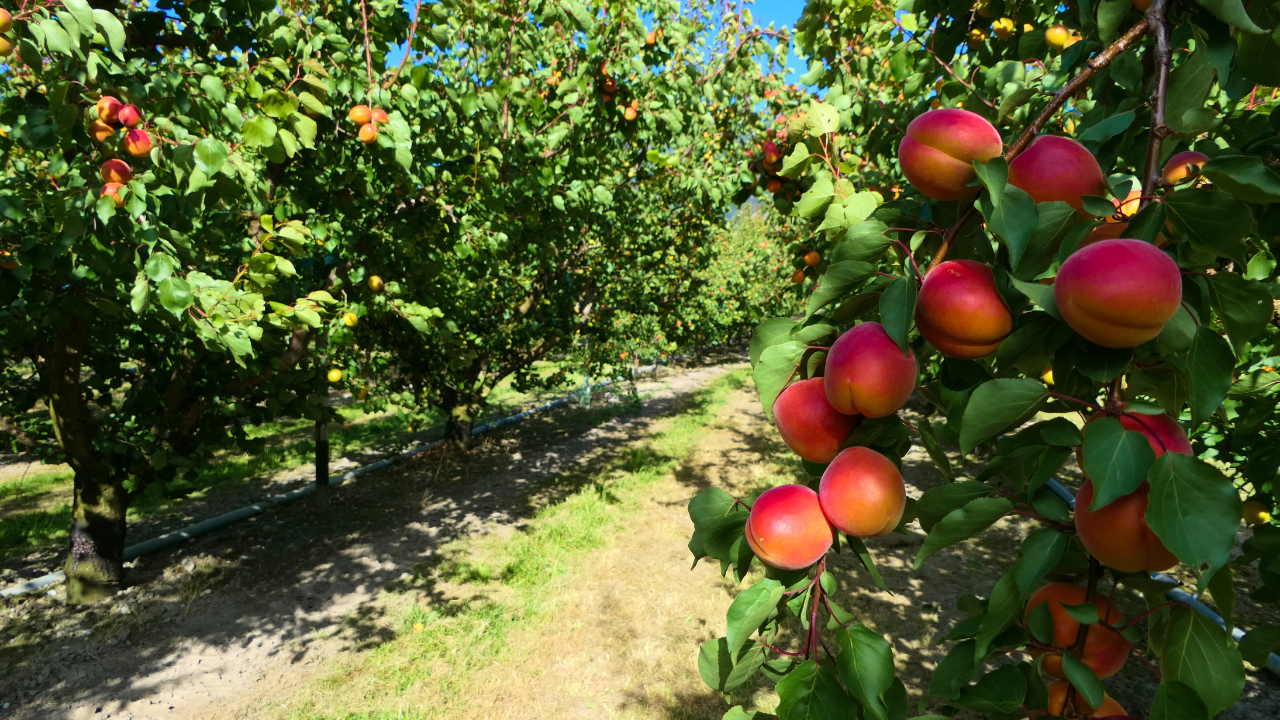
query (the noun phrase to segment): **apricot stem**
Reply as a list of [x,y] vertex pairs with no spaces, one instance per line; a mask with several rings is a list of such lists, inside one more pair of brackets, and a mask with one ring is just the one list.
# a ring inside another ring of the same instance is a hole
[[1191,312],[1191,308],[1187,304],[1185,301],[1181,301],[1181,306],[1186,309],[1188,313],[1196,324],[1198,329],[1201,325],[1200,321],[1196,318],[1195,314]]
[[964,227],[977,213],[976,208],[970,207],[949,227],[943,235],[943,240],[938,250],[933,257],[929,266],[930,271],[939,265],[946,259],[949,249],[951,243]]
[[[372,70],[372,63],[367,18],[367,8],[365,0],[361,0],[361,11],[364,40],[364,46],[366,58],[367,81],[369,85],[373,85]],[[406,53],[408,52],[408,48],[406,48]]]
[[1171,61],[1171,55],[1168,24],[1166,18],[1168,0],[1153,0],[1143,20],[1154,30],[1155,42],[1155,78],[1153,92],[1152,116],[1145,167],[1142,196],[1139,207],[1143,209],[1150,201],[1150,197],[1161,181],[1160,157],[1164,138],[1171,132],[1165,118]]
[[[1084,604],[1088,605],[1095,604],[1098,580],[1101,573],[1101,563],[1092,556],[1089,561],[1089,571]],[[1068,651],[1077,657],[1081,657],[1086,643],[1090,625],[1081,623],[1074,642]]]
[[786,651],[778,648],[759,638],[757,638],[759,643],[768,649],[783,655],[794,657],[799,657],[803,655],[803,653]]
[[918,265],[917,265],[916,261],[907,245],[897,240],[893,241],[902,249],[908,259],[910,259],[912,267],[915,269],[917,282],[919,283],[923,281],[923,276]]
[[1109,629],[1120,632],[1136,624],[1146,618],[1153,613],[1164,608],[1177,605],[1184,605],[1186,604],[1178,601],[1170,601],[1151,608],[1121,625]]

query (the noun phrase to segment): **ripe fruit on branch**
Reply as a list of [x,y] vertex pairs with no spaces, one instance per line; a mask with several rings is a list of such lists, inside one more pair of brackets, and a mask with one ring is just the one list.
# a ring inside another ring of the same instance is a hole
[[1053,201],[1064,201],[1082,213],[1082,195],[1107,195],[1105,178],[1097,161],[1087,148],[1070,138],[1042,134],[1009,163],[1008,182],[1026,192],[1038,203]]
[[348,312],[343,315],[342,320],[343,323],[346,327],[351,328],[355,327],[358,323],[358,315]]
[[645,41],[646,46],[653,46],[656,42],[656,32],[650,32],[646,34]]
[[814,565],[827,551],[833,542],[834,531],[822,512],[816,492],[802,485],[791,484],[773,488],[760,495],[751,508],[745,527],[745,536],[753,552],[764,562],[773,567],[786,570],[799,570]]
[[981,43],[987,39],[987,35],[986,31],[980,28],[974,28],[970,30],[968,37],[969,42],[974,43]]
[[343,371],[337,368],[333,368],[327,372],[327,378],[330,383],[339,383],[343,378]]
[[136,106],[129,104],[121,107],[117,113],[117,119],[120,124],[127,128],[134,128],[141,124],[143,120],[140,110]]
[[[1112,698],[1104,692],[1103,701],[1096,709],[1090,707],[1080,693],[1074,690],[1066,680],[1058,680],[1048,685],[1048,704],[1047,715],[1057,717],[1065,717],[1090,719],[1095,718],[1128,717],[1127,712]],[[1072,691],[1072,700],[1075,710],[1073,715],[1066,715],[1066,708],[1068,691]],[[1031,718],[1046,717],[1046,712],[1032,713]]]
[[110,96],[104,96],[96,102],[96,108],[99,120],[109,125],[116,125],[118,122],[118,113],[123,104],[117,99]]
[[0,33],[7,33],[13,28],[13,22],[11,14],[7,10],[0,8]]
[[976,113],[956,108],[945,108],[927,112],[915,118],[908,126],[899,147],[899,160],[903,173],[914,186],[929,197],[938,200],[957,200],[975,196],[980,188],[967,186],[975,174],[972,163],[976,161],[986,162],[1002,153],[1002,141],[997,129]]
[[365,144],[369,144],[376,141],[378,133],[377,125],[371,122],[361,126],[358,132],[358,139]]
[[1014,21],[1011,18],[1003,17],[992,23],[992,32],[999,40],[1006,40],[1013,35],[1015,27]]
[[388,122],[389,118],[387,112],[380,108],[373,108],[371,111],[371,117],[370,122],[377,124],[384,124]]
[[1256,500],[1251,499],[1245,502],[1243,508],[1243,518],[1246,523],[1250,525],[1258,525],[1270,522],[1272,516],[1270,511],[1270,507]]
[[[1049,643],[1058,648],[1070,648],[1075,641],[1081,624],[1067,612],[1063,605],[1079,605],[1086,602],[1087,590],[1083,586],[1062,582],[1049,584],[1035,592],[1029,600],[1023,619],[1027,622],[1035,608],[1047,601],[1055,632]],[[1097,624],[1090,626],[1080,660],[1102,680],[1120,671],[1130,653],[1130,645],[1120,634]],[[1124,616],[1103,593],[1095,593],[1095,605],[1100,619],[1113,626],[1123,622]],[[1042,662],[1042,669],[1048,676],[1064,680],[1061,653],[1046,653]]]
[[1060,51],[1066,47],[1071,36],[1070,32],[1064,25],[1055,25],[1045,30],[1045,39],[1050,48]]
[[381,292],[384,286],[383,280],[378,275],[373,275],[368,279],[367,284],[370,290],[374,292]]
[[1013,329],[1012,315],[996,287],[994,275],[988,266],[971,260],[950,260],[942,263],[928,272],[920,288],[916,307],[915,322],[922,335],[935,348],[947,356],[960,359],[974,359],[984,357],[996,351]]
[[9,38],[0,36],[0,57],[6,57],[13,53],[15,45]]
[[766,190],[774,195],[783,189],[783,184],[781,180],[774,178],[769,181],[766,186]]
[[819,464],[829,463],[839,454],[844,442],[852,432],[860,420],[859,416],[840,413],[831,406],[826,396],[823,378],[816,377],[794,383],[786,388],[775,401],[772,409],[775,425],[783,440],[792,451],[805,460]]
[[154,146],[151,137],[145,130],[137,129],[127,131],[124,142],[124,148],[127,153],[134,157],[143,157],[148,155]]
[[869,418],[883,417],[898,411],[914,391],[918,375],[918,366],[911,351],[904,353],[889,336],[879,322],[865,322],[849,330],[836,340],[828,354],[825,365],[825,389],[829,401],[837,411],[847,414],[861,414]]
[[805,262],[809,267],[816,266],[821,261],[821,257],[819,253],[815,251],[808,251],[804,257]]
[[1176,154],[1170,158],[1163,169],[1162,175],[1165,182],[1171,185],[1175,185],[1185,180],[1197,177],[1203,167],[1209,160],[1208,156],[1194,151],[1185,151]]
[[900,521],[905,507],[906,494],[904,481],[898,467],[882,454],[866,447],[857,446],[844,449],[823,473],[818,491],[820,505],[828,521],[836,528],[852,537],[881,537],[893,531]]
[[803,270],[798,270],[791,276],[791,282],[795,284],[803,283],[805,279],[805,274]]
[[95,120],[90,122],[86,130],[90,137],[96,142],[100,143],[110,137],[114,132],[114,128],[99,120]]
[[370,107],[366,105],[356,105],[349,110],[348,116],[350,121],[358,126],[362,126],[369,123],[372,119],[372,112]]
[[1054,286],[1054,297],[1060,313],[1070,327],[1088,340],[1103,347],[1120,348],[1135,347],[1156,337],[1169,319],[1175,315],[1181,303],[1182,285],[1180,272],[1176,263],[1156,246],[1140,240],[1112,239],[1094,243],[1075,252],[1061,265]]
[[119,195],[119,191],[124,185],[114,182],[110,182],[103,185],[100,192],[100,196],[108,196],[112,197],[116,207],[122,207],[124,203],[124,199]]
[[133,175],[131,167],[121,159],[113,158],[104,162],[100,170],[100,175],[104,182],[125,184],[131,180]]
[[624,118],[628,121],[633,121],[637,119],[638,113],[636,108],[628,106],[624,111]]
[[7,269],[14,269],[19,265],[12,251],[4,250],[0,252],[0,268]]

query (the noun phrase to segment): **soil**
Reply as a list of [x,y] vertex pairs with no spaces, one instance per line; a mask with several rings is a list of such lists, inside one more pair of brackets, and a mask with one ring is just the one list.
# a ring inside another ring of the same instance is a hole
[[[168,554],[140,559],[130,573],[134,585],[108,605],[77,611],[43,595],[4,602],[0,630],[0,710],[18,720],[41,718],[270,718],[309,697],[351,657],[397,635],[388,589],[404,582],[422,564],[436,562],[445,543],[519,531],[540,505],[581,488],[546,482],[570,470],[595,467],[646,440],[683,396],[739,363],[675,373],[638,387],[648,397],[639,413],[624,414],[618,407],[547,413],[485,439],[467,458],[437,452],[363,478],[337,491],[327,509],[310,502],[279,509]],[[712,484],[740,497],[803,476],[762,413],[752,385],[736,391],[675,472],[647,490],[631,527],[572,565],[554,586],[554,605],[534,623],[516,626],[497,662],[480,669],[454,695],[413,697],[415,710],[435,708],[452,717],[719,719],[728,707],[699,677],[696,662],[699,643],[724,634],[724,614],[738,588],[705,561],[689,571],[687,500]],[[879,591],[847,551],[828,562],[840,585],[835,599],[859,621],[888,636],[915,709],[932,670],[948,649],[940,640],[961,615],[955,603],[965,593],[984,595],[1013,559],[1030,523],[1006,519],[978,538],[934,554],[919,572],[910,568],[925,535],[917,528],[868,543],[890,592]],[[1251,669],[1243,701],[1218,717],[1234,720],[1272,719],[1280,703],[1280,680]],[[1156,684],[1140,662],[1133,661],[1106,686],[1128,708],[1149,708]],[[903,462],[910,495],[945,481],[918,447]],[[430,608],[458,600],[459,587],[415,584],[413,602]],[[735,693],[734,701],[768,711],[777,697],[762,684]],[[1141,612],[1140,599],[1121,595],[1117,601],[1128,616]]]

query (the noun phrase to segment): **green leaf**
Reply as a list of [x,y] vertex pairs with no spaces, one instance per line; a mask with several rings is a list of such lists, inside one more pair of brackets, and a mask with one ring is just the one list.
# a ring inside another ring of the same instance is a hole
[[1227,633],[1231,632],[1234,626],[1234,613],[1237,602],[1237,596],[1234,584],[1234,574],[1230,566],[1225,566],[1216,570],[1206,585],[1212,596],[1217,609],[1226,624]]
[[793,179],[800,177],[809,166],[811,159],[806,146],[802,143],[797,143],[790,155],[784,157],[782,169],[778,174],[783,177]]
[[1272,87],[1280,86],[1280,40],[1274,31],[1270,34],[1242,34],[1238,35],[1239,51],[1236,57],[1237,67],[1241,75],[1256,84]]
[[884,583],[865,544],[860,538],[849,536],[845,536],[845,540],[857,556],[865,569],[867,570],[876,586],[885,591],[889,592],[887,587]]
[[1122,21],[1132,6],[1132,0],[1101,0],[1097,5],[1097,18],[1100,38],[1103,43],[1108,45],[1116,39]]
[[1223,567],[1229,559],[1243,512],[1242,502],[1231,481],[1213,466],[1193,456],[1170,452],[1155,460],[1149,478],[1150,492],[1146,514],[1147,523],[1163,544],[1183,562],[1194,567],[1206,562],[1211,568]]
[[1148,720],[1208,720],[1209,716],[1204,704],[1197,692],[1182,683],[1165,678],[1158,686]]
[[1196,0],[1199,4],[1210,12],[1216,17],[1226,23],[1247,33],[1260,34],[1266,32],[1254,23],[1246,11],[1242,0]]
[[927,533],[944,517],[952,511],[963,507],[976,498],[989,497],[995,489],[983,482],[969,481],[961,481],[931,488],[923,492],[916,504],[916,509],[921,528]]
[[140,272],[136,275],[134,286],[131,292],[131,300],[130,307],[134,313],[140,315],[144,313],[149,306],[150,302],[149,282],[145,272]]
[[982,214],[986,218],[988,230],[1004,240],[1009,256],[1011,265],[1016,268],[1036,228],[1039,217],[1035,202],[1025,191],[1013,186],[1007,186],[998,205],[992,205],[992,200],[989,194],[984,194],[980,200]]
[[706,684],[721,693],[725,693],[747,681],[756,671],[764,661],[764,647],[758,644],[752,644],[743,648],[735,654],[730,652],[725,637],[703,642],[699,655],[698,664],[700,674]]
[[908,336],[915,311],[917,292],[917,285],[914,279],[907,277],[901,277],[892,281],[881,295],[879,305],[882,324],[886,332],[904,352],[908,352]]
[[1039,581],[1058,564],[1067,546],[1067,537],[1053,528],[1042,528],[1029,534],[1020,547],[1018,560],[1014,572],[1017,588],[1023,595],[1028,595]]
[[93,9],[93,16],[95,23],[101,28],[111,50],[120,55],[126,40],[126,34],[123,26],[117,17],[109,11],[104,9]]
[[1033,280],[1051,266],[1063,239],[1073,227],[1079,223],[1080,219],[1073,208],[1065,202],[1057,201],[1049,201],[1037,205],[1037,222],[1023,252],[1019,257],[1014,267],[1019,280]]
[[70,57],[73,56],[71,38],[65,29],[57,22],[51,18],[45,18],[36,20],[35,24],[43,31],[45,45],[49,51],[56,52]]
[[1242,657],[1228,634],[1213,621],[1185,605],[1171,610],[1159,652],[1160,668],[1164,682],[1176,681],[1190,687],[1202,701],[1210,717],[1214,716],[1236,703],[1243,689],[1245,677]]
[[991,204],[998,206],[1001,202],[1007,184],[1009,171],[1007,162],[1001,157],[997,156],[986,163],[974,160],[973,165],[977,176],[989,193]]
[[185,310],[193,304],[194,300],[189,284],[183,279],[176,277],[169,277],[158,285],[158,297],[162,306],[176,316],[181,317]]
[[1089,706],[1094,707],[1101,705],[1105,697],[1105,691],[1096,674],[1086,665],[1069,652],[1061,653],[1062,661],[1062,667],[1067,679],[1080,694]]
[[728,609],[726,640],[731,653],[736,654],[761,624],[776,614],[778,602],[783,598],[784,588],[777,580],[765,578],[738,594]]
[[809,134],[816,135],[835,133],[839,130],[839,114],[835,107],[828,104],[816,101],[811,101],[807,114]]
[[1232,374],[1235,364],[1235,357],[1226,339],[1210,329],[1202,327],[1193,340],[1187,356],[1192,424],[1199,425],[1219,408],[1232,384]]
[[1214,307],[1224,324],[1237,352],[1242,352],[1246,344],[1265,328],[1275,312],[1271,294],[1263,283],[1245,279],[1237,273],[1221,272],[1209,276],[1208,281],[1213,292]]
[[840,677],[850,692],[863,706],[870,716],[884,720],[889,718],[888,709],[881,696],[892,686],[895,675],[892,648],[886,639],[876,632],[859,624],[848,629],[840,628],[836,630],[835,639],[839,651],[835,661]]
[[819,666],[812,659],[801,664],[776,686],[779,702],[776,712],[780,720],[858,720],[857,706],[841,686],[836,671],[828,666]]
[[959,698],[955,701],[958,705],[981,713],[1007,717],[1018,710],[1024,699],[1027,691],[1027,680],[1021,669],[1016,665],[1002,665],[983,677],[973,686],[964,688]]
[[801,218],[812,218],[823,214],[834,198],[834,185],[827,177],[819,177],[817,181],[808,189],[804,193],[796,204],[795,211]]
[[923,446],[939,471],[948,481],[954,482],[955,478],[948,457],[938,441],[928,418],[921,418],[917,423],[917,430],[921,437]]
[[203,138],[195,144],[194,154],[196,165],[207,177],[212,178],[223,166],[229,153],[228,147],[222,141],[212,138]]
[[272,89],[265,92],[262,97],[260,103],[263,112],[268,116],[282,121],[298,110],[299,104],[297,99],[277,89]]
[[201,80],[199,85],[202,91],[210,102],[216,105],[222,105],[225,101],[226,92],[222,80],[218,76],[212,75],[205,75]]
[[979,445],[1007,430],[1021,424],[1032,417],[1048,394],[1046,387],[1038,381],[1027,379],[999,379],[985,382],[974,391],[964,412],[960,436],[961,454],[966,455]]
[[[1089,127],[1079,134],[1079,142],[1101,144],[1126,131],[1132,125],[1137,114],[1132,110],[1118,112]],[[1115,0],[1119,3],[1124,0]],[[1103,0],[1104,6],[1107,0]]]
[[1217,187],[1249,203],[1267,203],[1280,202],[1280,174],[1265,165],[1259,157],[1242,155],[1231,155],[1213,158],[1202,168],[1202,174]]
[[820,309],[851,292],[876,273],[875,267],[869,263],[860,261],[844,261],[830,264],[809,297],[807,313],[809,317]]
[[1271,653],[1280,651],[1280,627],[1265,624],[1254,627],[1239,641],[1239,651],[1245,660],[1256,667],[1265,667]]
[[1197,50],[1170,73],[1166,110],[1166,117],[1168,125],[1177,132],[1186,132],[1194,129],[1184,124],[1184,115],[1189,110],[1198,110],[1203,108],[1214,79],[1214,71],[1208,60],[1208,54],[1202,50]]
[[939,550],[974,536],[988,528],[1013,508],[1011,502],[1003,497],[973,499],[962,508],[950,512],[935,525],[926,538],[915,559],[914,568],[918,570],[929,555]]
[[315,147],[314,141],[316,137],[318,129],[315,121],[303,114],[299,113],[294,113],[291,117],[294,130],[302,146],[311,149]]
[[1194,188],[1170,193],[1163,204],[1169,218],[1178,232],[1184,234],[1198,249],[1235,260],[1242,267],[1246,265],[1247,248],[1243,241],[1253,228],[1253,217],[1247,204],[1229,194],[1201,188]]
[[1104,417],[1089,423],[1084,429],[1082,451],[1085,473],[1094,483],[1094,496],[1089,510],[1098,510],[1118,498],[1134,492],[1143,482],[1155,459],[1155,454],[1145,435],[1140,432],[1126,430],[1116,418]]
[[768,347],[761,355],[760,360],[754,369],[753,375],[766,416],[772,421],[772,407],[774,402],[794,376],[807,346],[801,343],[792,341]]
[[1042,309],[1053,318],[1057,320],[1062,319],[1057,307],[1053,287],[1035,282],[1026,282],[1010,277],[1010,282],[1016,289]]
[[752,366],[758,363],[760,357],[764,350],[771,346],[789,341],[793,331],[799,324],[788,318],[772,318],[765,321],[756,327],[751,337],[749,353]]
[[951,700],[957,699],[960,695],[959,690],[977,670],[974,651],[976,641],[966,640],[956,644],[937,666],[931,676],[928,694]]
[[1015,621],[1021,609],[1022,597],[1014,571],[1002,574],[992,591],[986,613],[982,618],[976,638],[975,655],[985,656],[993,640]]
[[756,711],[746,711],[740,706],[735,706],[728,711],[721,720],[769,720],[773,717],[764,713]]

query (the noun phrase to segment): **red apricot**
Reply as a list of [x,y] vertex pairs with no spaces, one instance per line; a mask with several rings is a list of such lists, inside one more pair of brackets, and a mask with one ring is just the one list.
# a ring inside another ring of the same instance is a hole
[[785,389],[775,401],[772,409],[776,427],[788,447],[800,457],[818,464],[830,463],[839,453],[844,442],[859,422],[859,416],[839,413],[830,404],[826,397],[823,378],[816,377],[794,383]]
[[869,418],[883,417],[896,412],[907,400],[914,390],[918,374],[918,367],[914,355],[908,350],[905,354],[888,335],[881,324],[876,322],[864,322],[849,330],[836,340],[829,352],[825,365],[825,388],[828,399],[837,411],[847,414],[861,414]]
[[114,158],[104,162],[100,170],[100,175],[104,182],[111,183],[118,183],[122,184],[127,183],[131,180],[133,175],[131,167],[122,160]]
[[1171,185],[1175,185],[1184,180],[1198,176],[1200,171],[1210,158],[1202,153],[1191,151],[1185,151],[1176,154],[1169,159],[1162,172],[1163,180]]
[[949,357],[968,359],[984,357],[994,352],[1013,329],[1013,320],[1010,311],[997,290],[993,273],[988,266],[971,260],[945,261],[928,272],[921,286],[916,305],[915,322],[922,335],[935,348]]
[[118,191],[124,186],[120,183],[110,182],[104,184],[100,192],[100,196],[108,196],[112,197],[116,207],[122,207],[124,203],[124,199],[120,196]]
[[117,124],[118,118],[118,111],[122,107],[122,103],[116,98],[109,96],[104,96],[96,102],[96,108],[98,116],[98,120],[108,125],[113,125]]
[[1171,258],[1153,244],[1134,239],[1110,239],[1093,243],[1074,252],[1060,267],[1054,286],[1055,301],[1062,317],[1076,332],[1095,344],[1115,348],[1134,347],[1155,338],[1180,307],[1182,286],[1179,267]]
[[835,527],[849,536],[858,537],[882,537],[895,529],[901,519],[905,506],[906,495],[904,482],[898,467],[882,454],[866,447],[856,446],[843,450],[823,473],[818,493],[819,502],[826,518]]
[[817,494],[807,486],[791,484],[773,488],[763,493],[752,506],[745,528],[745,536],[753,552],[767,565],[786,570],[798,570],[814,565],[827,551],[833,542],[834,531],[822,513]]
[[1008,182],[1028,193],[1035,202],[1063,201],[1082,213],[1082,195],[1103,196],[1107,194],[1105,177],[1097,161],[1086,147],[1069,138],[1041,134],[1009,163]]
[[899,164],[908,181],[928,197],[938,200],[958,200],[976,195],[980,188],[967,186],[975,176],[973,161],[985,162],[1002,153],[1002,142],[999,132],[981,116],[969,111],[956,108],[944,108],[929,111],[915,118],[908,126],[899,148]]
[[[1054,628],[1051,644],[1058,648],[1068,648],[1075,642],[1080,625],[1061,605],[1080,605],[1086,601],[1087,591],[1083,586],[1060,582],[1047,585],[1035,592],[1029,600],[1024,615],[1024,623],[1030,618],[1032,611],[1041,604],[1047,602]],[[1102,679],[1112,676],[1122,668],[1130,652],[1130,644],[1117,632],[1097,624],[1090,626],[1080,660]],[[1095,603],[1100,619],[1113,626],[1123,622],[1124,616],[1103,593],[1095,593]],[[1064,679],[1061,653],[1045,653],[1041,669],[1052,678]]]
[[143,157],[149,154],[153,146],[152,140],[150,136],[145,130],[138,129],[128,130],[128,132],[125,137],[124,146],[126,152],[135,157]]
[[384,124],[390,121],[387,112],[380,108],[373,108],[371,111],[371,117],[370,122],[377,124]]
[[783,184],[781,180],[775,178],[769,181],[766,186],[766,190],[771,193],[775,194],[782,190]]
[[1096,709],[1092,708],[1078,691],[1073,691],[1073,699],[1074,714],[1066,716],[1066,704],[1068,691],[1073,689],[1067,680],[1058,680],[1048,685],[1048,706],[1047,713],[1042,711],[1031,714],[1031,718],[1040,718],[1049,715],[1056,717],[1069,717],[1091,719],[1095,718],[1128,717],[1127,712],[1115,700],[1105,693],[1103,701]]
[[114,128],[99,120],[95,120],[90,122],[87,128],[87,132],[94,141],[100,143],[110,137],[114,132]]
[[807,266],[816,266],[821,260],[821,255],[816,251],[810,251],[805,254],[804,259]]
[[139,109],[135,105],[129,104],[121,107],[117,113],[117,119],[120,124],[128,128],[134,128],[141,124],[143,119]]

